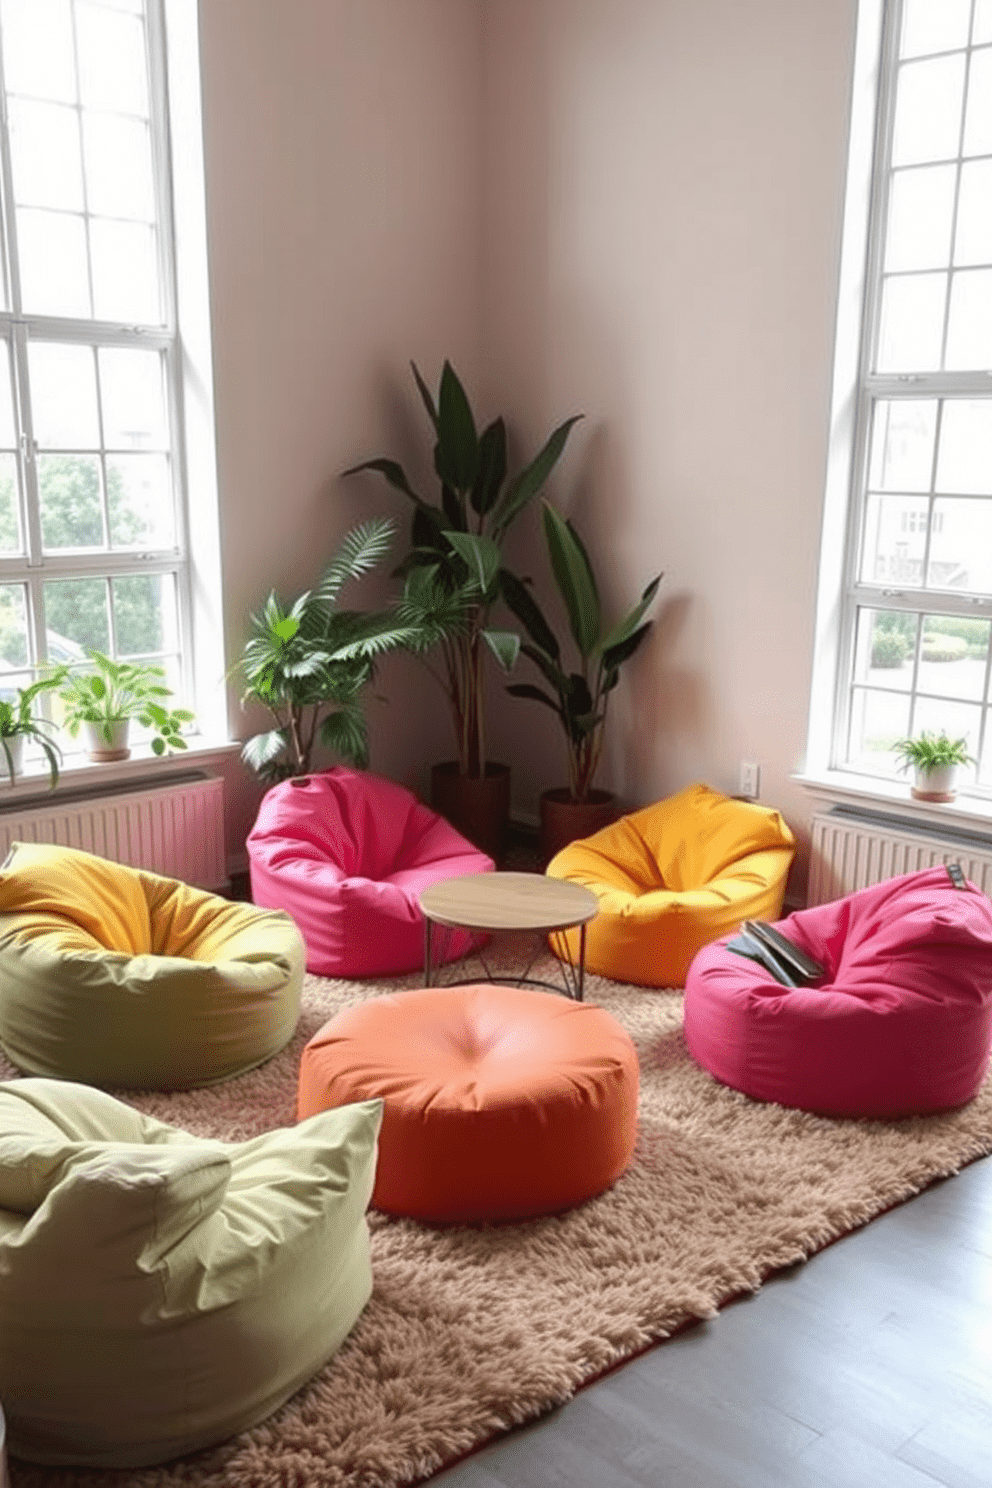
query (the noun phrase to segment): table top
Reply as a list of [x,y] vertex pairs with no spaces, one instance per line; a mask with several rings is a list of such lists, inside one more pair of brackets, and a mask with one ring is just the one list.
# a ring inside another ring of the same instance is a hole
[[599,910],[597,896],[583,886],[533,873],[511,872],[494,872],[468,875],[441,881],[424,890],[419,897],[422,910],[429,920],[446,926],[494,931],[505,930],[555,931],[582,924],[593,918]]

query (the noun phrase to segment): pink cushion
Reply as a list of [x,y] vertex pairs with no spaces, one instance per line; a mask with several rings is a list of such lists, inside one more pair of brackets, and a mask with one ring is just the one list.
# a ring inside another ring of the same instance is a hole
[[[460,835],[446,820],[419,803],[411,792],[388,780],[345,767],[281,782],[265,795],[247,842],[254,903],[288,911],[298,924],[307,947],[307,970],[322,975],[346,977],[407,972],[423,966],[423,918],[417,896],[429,885],[448,878],[493,870],[494,862]],[[479,942],[466,932],[438,936],[440,957],[453,960]]]
[[722,1082],[756,1098],[826,1114],[892,1117],[952,1108],[972,1099],[983,1081],[992,1044],[992,905],[972,884],[964,892],[952,888],[945,867],[894,878],[828,904],[798,912],[779,923],[782,932],[827,968],[824,981],[808,988],[785,989],[758,964],[725,949],[725,939],[700,950],[690,967],[685,990],[685,1036],[691,1055]]

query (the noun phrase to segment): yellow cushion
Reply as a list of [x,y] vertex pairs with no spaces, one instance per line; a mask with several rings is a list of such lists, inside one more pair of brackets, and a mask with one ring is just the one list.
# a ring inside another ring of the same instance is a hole
[[[547,866],[548,875],[584,885],[597,894],[600,912],[587,928],[586,965],[589,970],[616,980],[649,986],[682,986],[693,956],[704,945],[734,931],[745,918],[777,919],[795,849],[794,836],[777,811],[724,796],[703,784],[695,784],[672,797],[625,816],[589,838],[569,844]],[[575,959],[579,949],[579,931],[566,934],[569,952]],[[553,937],[552,949],[562,949]]]
[[143,1466],[202,1448],[245,1429],[271,1413],[319,1368],[349,1332],[372,1292],[366,1210],[374,1178],[381,1101],[347,1105],[236,1145],[196,1138],[124,1106],[105,1093],[68,1082],[28,1079],[0,1084],[0,1387],[13,1452],[36,1462],[117,1468]]
[[303,940],[289,915],[227,900],[175,881],[54,845],[14,843],[0,876],[0,1045],[17,1067],[31,1074],[66,1078],[122,1088],[185,1088],[228,1078],[269,1058],[289,1041],[298,1020],[304,963]]

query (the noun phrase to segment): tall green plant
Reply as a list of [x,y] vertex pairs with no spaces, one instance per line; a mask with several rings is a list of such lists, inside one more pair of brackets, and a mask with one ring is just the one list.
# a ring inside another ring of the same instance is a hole
[[553,577],[565,608],[579,660],[578,670],[566,671],[559,642],[536,602],[524,586],[512,587],[506,593],[507,602],[524,625],[531,639],[520,648],[550,683],[552,694],[530,683],[511,684],[507,689],[513,696],[535,700],[551,708],[560,719],[567,739],[571,798],[579,803],[587,800],[601,759],[609,698],[618,683],[620,667],[640,648],[653,622],[643,619],[656,595],[662,575],[657,576],[645,587],[637,604],[615,625],[604,631],[597,583],[588,554],[574,525],[546,502],[542,503],[543,528]]
[[377,518],[353,528],[339,545],[317,585],[286,606],[271,592],[261,612],[251,616],[252,633],[234,670],[244,675],[243,704],[254,700],[269,710],[274,726],[247,739],[241,757],[267,782],[310,773],[312,753],[318,740],[340,758],[364,768],[368,761],[367,724],[359,698],[374,676],[376,657],[400,645],[422,645],[422,634],[398,622],[394,611],[361,612],[336,608],[343,586],[374,568],[389,550],[396,526],[389,519]]
[[414,503],[409,550],[398,571],[406,583],[398,612],[404,623],[421,637],[417,649],[439,651],[441,671],[431,669],[447,694],[462,774],[476,778],[485,774],[486,756],[484,657],[489,651],[505,671],[512,669],[520,648],[519,634],[491,624],[496,603],[521,582],[503,566],[502,544],[511,526],[545,485],[562,454],[577,415],[557,426],[535,458],[509,479],[505,420],[498,416],[479,433],[465,390],[449,362],[445,361],[436,402],[415,364],[410,366],[434,433],[433,463],[440,487],[435,501],[427,501],[413,489],[401,465],[390,457],[367,460],[345,472],[346,476],[373,470]]

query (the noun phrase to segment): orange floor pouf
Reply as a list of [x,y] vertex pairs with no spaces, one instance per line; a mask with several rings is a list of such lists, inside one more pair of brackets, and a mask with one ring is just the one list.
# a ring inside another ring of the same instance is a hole
[[300,1066],[298,1119],[325,1109],[370,1098],[385,1100],[372,1205],[383,1211],[435,1222],[516,1219],[563,1210],[599,1194],[623,1173],[635,1147],[638,1076],[637,1054],[627,1033],[602,1008],[531,989],[484,983],[465,986],[416,990],[378,997],[332,1018],[306,1045]]

